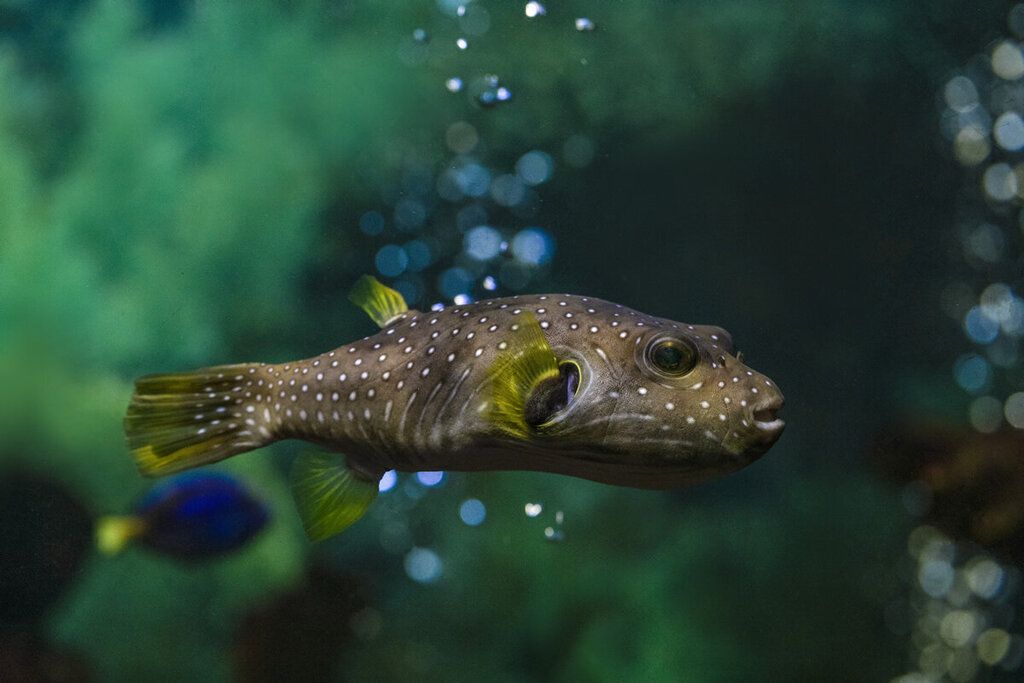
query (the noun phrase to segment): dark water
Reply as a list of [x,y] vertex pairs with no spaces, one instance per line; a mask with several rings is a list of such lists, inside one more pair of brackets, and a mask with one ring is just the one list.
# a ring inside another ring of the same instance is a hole
[[[1024,193],[1024,9],[1011,2],[690,1],[671,3],[400,3],[255,0],[246,4],[78,1],[0,3],[0,482],[4,552],[0,559],[0,677],[20,680],[969,681],[1019,681],[1024,653],[1019,616],[1024,508],[1024,307],[1020,207]],[[236,553],[195,565],[133,545],[114,557],[92,550],[92,519],[123,513],[148,489],[123,445],[121,421],[135,375],[244,360],[282,361],[311,355],[373,331],[345,294],[363,273],[375,273],[419,308],[521,292],[566,291],[614,300],[652,314],[727,328],[751,364],[777,381],[786,395],[787,432],[764,458],[736,475],[678,492],[638,491],[536,473],[397,475],[363,521],[335,540],[309,545],[289,497],[287,470],[296,450],[285,443],[217,466],[245,483],[273,513],[269,527]]]

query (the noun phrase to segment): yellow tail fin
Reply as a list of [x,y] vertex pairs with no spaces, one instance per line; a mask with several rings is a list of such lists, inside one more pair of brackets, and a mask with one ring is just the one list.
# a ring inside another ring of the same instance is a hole
[[145,532],[145,524],[141,519],[131,516],[107,516],[100,518],[96,525],[95,535],[97,547],[104,553],[110,555],[117,554],[133,539]]
[[141,472],[147,476],[162,476],[216,461],[263,446],[273,441],[272,425],[265,421],[263,407],[253,399],[259,364],[240,364],[207,368],[188,373],[153,375],[138,379],[124,422],[127,443]]

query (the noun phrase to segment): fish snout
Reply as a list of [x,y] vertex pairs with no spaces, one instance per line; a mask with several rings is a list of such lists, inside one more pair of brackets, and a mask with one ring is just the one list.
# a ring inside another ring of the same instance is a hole
[[770,385],[771,391],[763,391],[763,398],[748,406],[749,412],[748,419],[753,428],[753,437],[756,443],[761,449],[762,453],[775,443],[785,428],[785,421],[779,417],[779,413],[785,403],[784,395],[776,388]]

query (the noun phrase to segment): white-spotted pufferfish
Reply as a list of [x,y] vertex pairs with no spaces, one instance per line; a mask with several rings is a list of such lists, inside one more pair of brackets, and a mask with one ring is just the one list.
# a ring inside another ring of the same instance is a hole
[[388,470],[411,471],[536,470],[570,475],[615,485],[656,489],[675,488],[740,469],[764,453],[779,438],[785,423],[776,417],[784,398],[772,381],[746,366],[723,328],[686,324],[642,314],[621,305],[587,297],[551,294],[492,299],[427,313],[409,310],[400,294],[365,276],[349,296],[382,327],[378,334],[311,358],[282,364],[247,363],[139,378],[124,422],[127,442],[143,475],[158,476],[206,464],[289,438],[309,441],[329,451],[299,456],[293,485],[299,511],[310,537],[317,540],[339,533],[361,517],[377,495],[379,478]]

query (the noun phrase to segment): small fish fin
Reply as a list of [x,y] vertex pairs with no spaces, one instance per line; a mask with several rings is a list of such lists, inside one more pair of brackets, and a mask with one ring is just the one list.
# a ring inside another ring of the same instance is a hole
[[531,313],[524,313],[519,319],[518,327],[512,330],[507,340],[508,347],[496,357],[489,371],[489,405],[487,415],[488,421],[500,431],[515,438],[526,439],[532,434],[526,418],[527,401],[540,384],[559,377],[559,363],[536,318]]
[[408,306],[400,293],[395,290],[384,285],[372,276],[363,275],[356,283],[349,294],[349,300],[363,309],[378,326],[384,328],[391,324],[408,311]]
[[112,555],[119,553],[129,542],[143,534],[145,530],[145,523],[141,518],[133,516],[104,516],[97,521],[95,532],[95,539],[98,549],[105,554]]
[[337,454],[311,452],[299,455],[293,468],[292,490],[303,525],[309,538],[314,541],[320,541],[340,533],[361,518],[377,496],[379,483],[362,478],[348,466],[344,457]]
[[146,376],[136,380],[134,392],[124,420],[124,429],[128,446],[141,473],[147,476],[162,476],[221,460],[230,456],[258,448],[272,441],[271,424],[265,424],[260,410],[243,395],[246,383],[257,370],[260,364],[240,364],[207,368],[185,373]]

